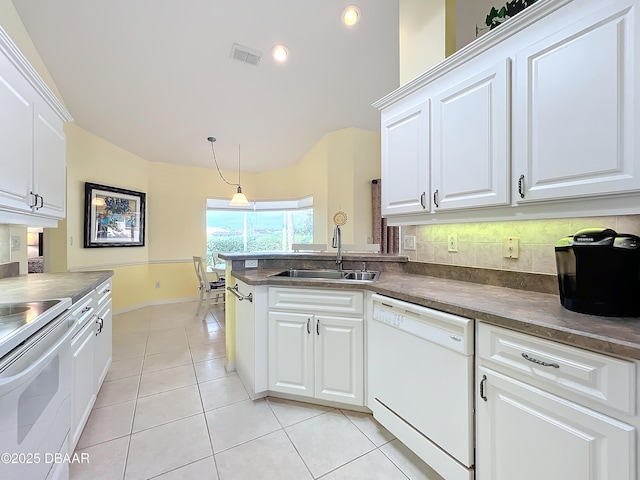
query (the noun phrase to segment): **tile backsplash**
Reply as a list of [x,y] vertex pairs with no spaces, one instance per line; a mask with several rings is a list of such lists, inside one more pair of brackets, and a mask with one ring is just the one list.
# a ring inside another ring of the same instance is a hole
[[[401,236],[416,236],[415,250],[403,250],[402,254],[406,255],[413,261],[451,265],[455,265],[556,275],[554,244],[562,237],[573,234],[580,229],[592,227],[605,227],[612,228],[618,232],[640,235],[640,215],[627,215],[625,216],[612,216],[564,219],[532,220],[455,224],[404,226],[401,230]],[[503,240],[509,237],[517,238],[519,242],[519,259],[503,258]],[[457,252],[448,252],[448,238],[451,234],[457,237]]]
[[7,224],[0,224],[0,264],[7,263],[11,261],[10,238],[10,226]]

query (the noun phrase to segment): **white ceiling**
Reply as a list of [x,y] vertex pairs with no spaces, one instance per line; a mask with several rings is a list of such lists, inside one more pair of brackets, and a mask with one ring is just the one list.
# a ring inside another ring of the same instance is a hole
[[[221,168],[237,169],[237,145],[241,144],[242,171],[264,171],[296,163],[328,132],[348,127],[379,131],[379,113],[370,104],[398,87],[398,0],[356,0],[362,12],[360,23],[349,29],[338,18],[349,0],[102,0],[12,0],[77,125],[147,160],[199,166],[214,166],[208,136],[217,136],[216,152]],[[229,58],[233,42],[260,51],[263,55],[258,67]],[[291,59],[285,64],[276,64],[269,52],[277,42],[288,46]]]

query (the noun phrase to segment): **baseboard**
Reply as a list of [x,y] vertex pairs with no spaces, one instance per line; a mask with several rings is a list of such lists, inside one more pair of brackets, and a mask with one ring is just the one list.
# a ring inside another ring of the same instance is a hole
[[129,312],[137,310],[143,308],[153,306],[171,304],[175,303],[194,302],[199,302],[198,296],[193,296],[195,297],[190,297],[158,300],[146,302],[141,303],[117,309],[114,309],[113,314],[115,315]]

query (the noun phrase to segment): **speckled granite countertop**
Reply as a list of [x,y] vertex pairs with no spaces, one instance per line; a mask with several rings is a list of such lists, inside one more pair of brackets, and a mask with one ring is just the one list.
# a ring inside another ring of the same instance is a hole
[[0,303],[7,303],[33,301],[58,298],[71,298],[74,303],[113,275],[113,271],[106,270],[104,271],[61,273],[47,273],[22,275],[0,279]]
[[388,271],[382,272],[377,282],[345,282],[332,280],[294,279],[283,277],[267,277],[282,270],[264,269],[233,270],[233,276],[250,285],[280,285],[305,287],[363,289],[391,297],[478,320],[593,351],[621,357],[640,360],[640,318],[599,317],[572,312],[561,306],[558,295],[534,292],[420,275]]

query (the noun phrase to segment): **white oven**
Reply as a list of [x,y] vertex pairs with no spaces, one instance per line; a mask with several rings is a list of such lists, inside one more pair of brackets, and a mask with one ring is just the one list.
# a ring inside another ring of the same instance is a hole
[[428,464],[445,480],[472,480],[474,475],[473,368],[474,338],[474,321],[469,319],[379,295],[373,294],[373,315],[368,324],[368,406],[377,420]]
[[70,343],[75,321],[69,312],[65,312],[51,320],[21,343],[0,358],[0,478],[30,480],[61,479],[68,478],[68,464],[60,461],[60,454],[68,454],[65,446],[70,426],[71,352]]

